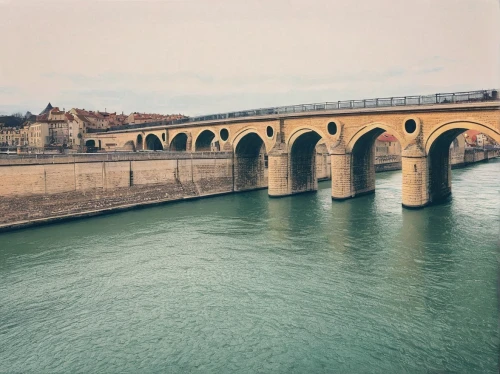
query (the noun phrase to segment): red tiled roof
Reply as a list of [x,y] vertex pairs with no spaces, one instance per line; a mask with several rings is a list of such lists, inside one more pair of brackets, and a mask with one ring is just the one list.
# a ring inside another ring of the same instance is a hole
[[386,132],[382,133],[377,139],[378,141],[387,142],[398,142],[398,139],[394,136],[393,135]]
[[481,133],[480,132],[476,130],[467,130],[464,134],[467,143],[471,144],[472,143],[476,143],[477,139],[477,135]]
[[480,134],[480,131],[474,130],[467,130],[465,133],[466,136],[469,137],[478,136],[476,135]]

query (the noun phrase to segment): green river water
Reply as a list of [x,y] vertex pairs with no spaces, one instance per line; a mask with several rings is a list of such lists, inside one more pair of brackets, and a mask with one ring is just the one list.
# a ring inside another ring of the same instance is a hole
[[331,202],[329,182],[321,182],[319,192],[271,200],[263,190],[179,203],[19,231],[0,235],[0,372],[62,373],[184,373],[188,372],[211,373],[498,373],[499,333],[498,275],[500,214],[500,159],[453,171],[453,199],[444,204],[419,210],[406,210],[401,208],[401,172],[377,173],[377,194],[342,202]]

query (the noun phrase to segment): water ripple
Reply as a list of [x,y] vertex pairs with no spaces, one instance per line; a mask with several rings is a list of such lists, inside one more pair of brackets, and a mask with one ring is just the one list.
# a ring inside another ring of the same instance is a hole
[[418,211],[401,210],[401,173],[377,174],[377,194],[341,203],[332,203],[328,183],[321,183],[319,193],[280,199],[268,199],[265,190],[146,209],[3,235],[0,254],[0,371],[15,372],[330,372],[465,372],[497,372],[498,335],[496,294],[498,225],[500,212],[498,160],[454,172],[452,201]]

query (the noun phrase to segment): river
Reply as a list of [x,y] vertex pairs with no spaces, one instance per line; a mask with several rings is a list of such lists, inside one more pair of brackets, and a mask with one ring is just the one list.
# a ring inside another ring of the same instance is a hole
[[0,370],[4,372],[139,372],[308,373],[327,372],[350,373],[456,372],[463,373],[498,373],[499,332],[497,291],[500,221],[500,159],[453,171],[453,197],[448,203],[419,210],[406,210],[401,208],[401,172],[377,173],[376,194],[342,202],[332,202],[329,182],[321,182],[319,192],[271,200],[263,190],[173,204],[13,232],[0,235]]

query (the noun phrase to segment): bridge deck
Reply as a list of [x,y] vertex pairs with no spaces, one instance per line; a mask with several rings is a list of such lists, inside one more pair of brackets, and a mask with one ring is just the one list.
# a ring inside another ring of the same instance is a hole
[[262,121],[290,118],[333,116],[343,116],[378,113],[402,113],[407,112],[416,113],[420,112],[457,111],[480,110],[483,109],[488,110],[497,108],[500,111],[500,100],[494,100],[492,101],[483,101],[460,103],[443,103],[424,105],[410,105],[392,106],[361,108],[327,109],[308,110],[288,113],[276,113],[265,115],[253,115],[230,118],[204,120],[188,122],[177,124],[165,124],[150,126],[147,124],[130,129],[119,129],[102,132],[97,132],[94,134],[102,134],[130,132],[135,132],[139,130],[155,130],[167,128],[186,128],[204,125],[225,124]]

